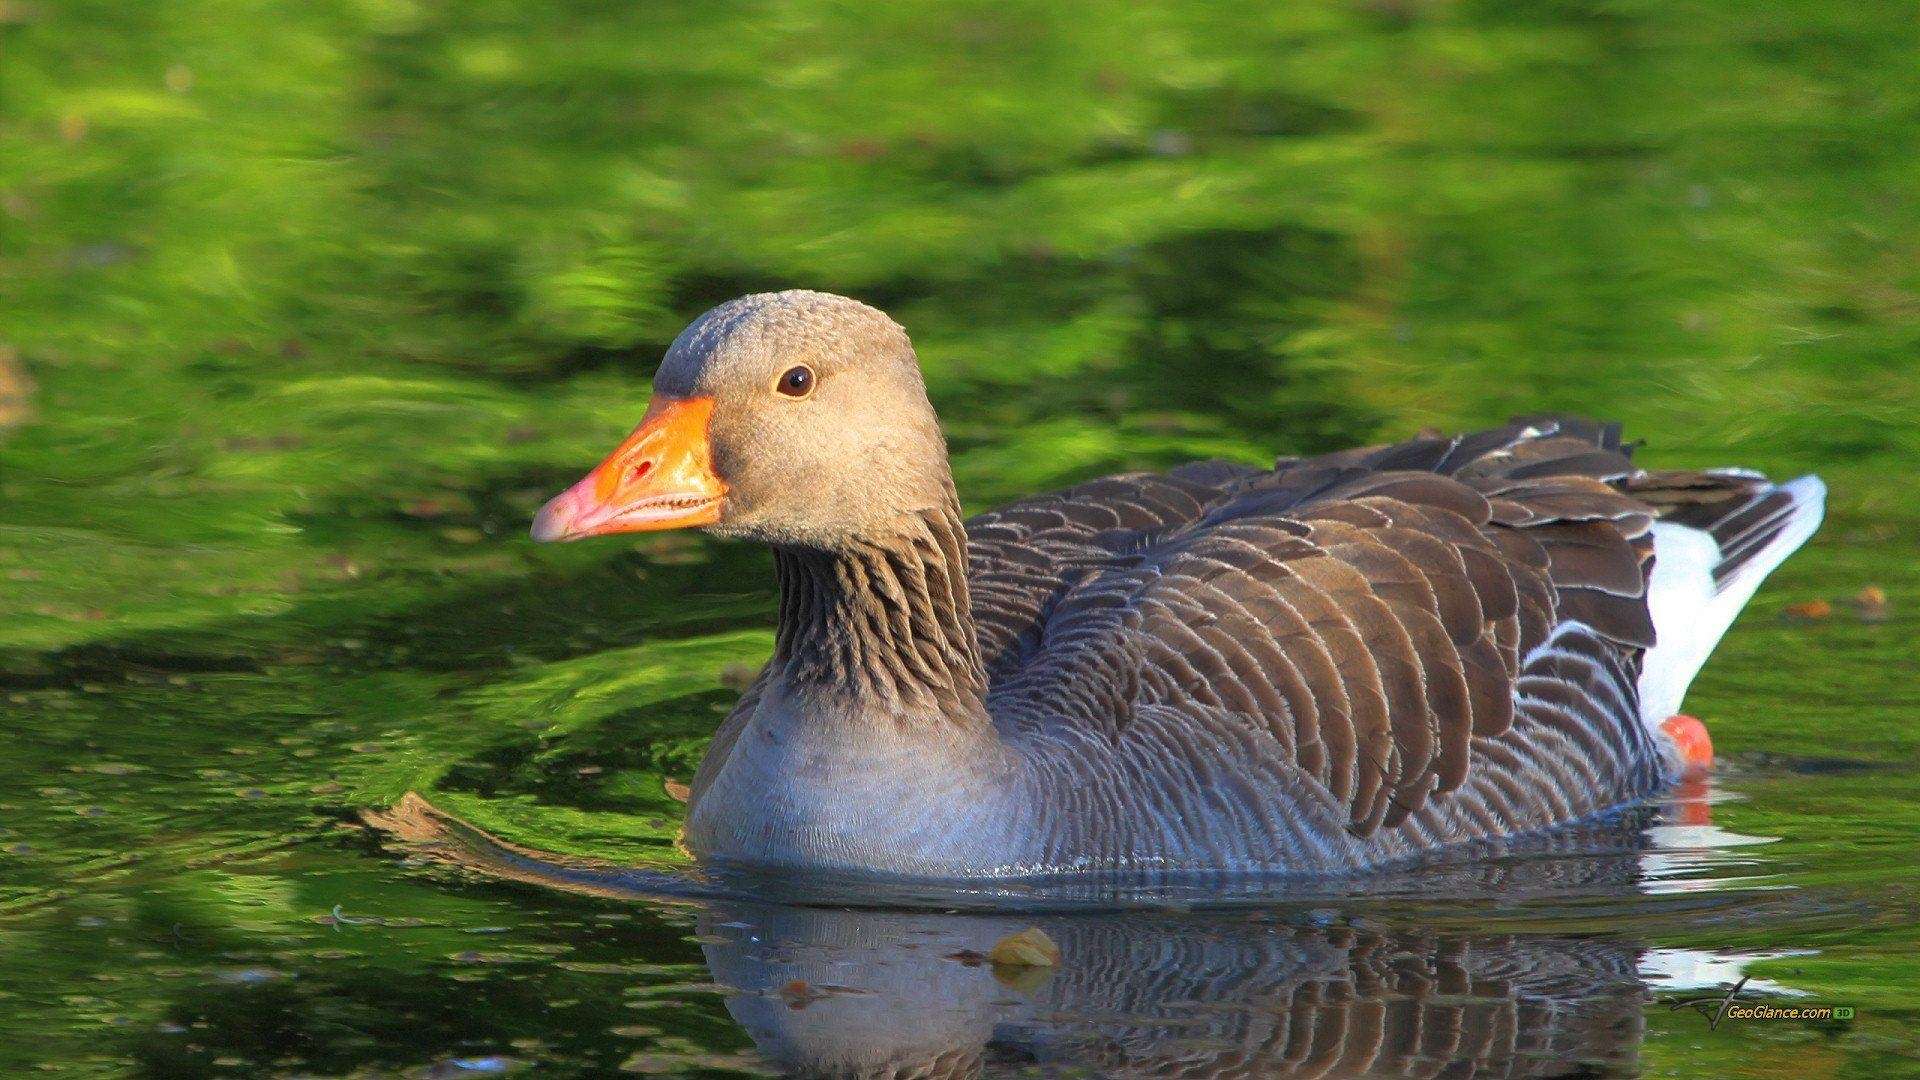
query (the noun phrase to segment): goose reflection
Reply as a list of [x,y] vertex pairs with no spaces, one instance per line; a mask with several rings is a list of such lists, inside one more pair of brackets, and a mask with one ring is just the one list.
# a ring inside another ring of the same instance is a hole
[[[1573,938],[1382,933],[1350,928],[1291,928],[1247,918],[947,916],[793,908],[721,909],[703,918],[706,957],[716,982],[732,991],[726,1006],[771,1064],[794,1076],[887,1078],[1079,1073],[1104,1076],[1297,1077],[1569,1076],[1631,1071],[1643,1030],[1637,946]],[[1003,937],[1036,924],[1061,946],[1058,969],[997,968],[977,959]]]
[[[1676,821],[1696,840],[1712,828],[1706,797],[1697,790],[1689,798],[1509,848],[1363,880],[1239,897],[1240,908],[1177,910],[1191,896],[1223,897],[1219,881],[1122,893],[1094,884],[1008,895],[1001,890],[887,894],[873,886],[808,879],[809,895],[769,898],[782,883],[711,876],[700,880],[553,856],[507,844],[411,798],[372,820],[421,857],[487,876],[614,898],[694,903],[705,961],[732,1014],[773,1069],[791,1076],[880,1078],[1060,1075],[1187,1077],[1567,1077],[1635,1074],[1650,985],[1664,994],[1693,985],[1685,971],[1736,971],[1740,958],[1647,946],[1630,936],[1487,932],[1472,920],[1483,902],[1541,899],[1580,904],[1590,914],[1656,911],[1667,894],[1698,896],[1719,872],[1734,882],[1751,862],[1737,853],[1762,839],[1726,834],[1708,847],[1651,849]],[[1057,967],[1011,968],[988,962],[996,942],[1035,926],[1059,944]]]

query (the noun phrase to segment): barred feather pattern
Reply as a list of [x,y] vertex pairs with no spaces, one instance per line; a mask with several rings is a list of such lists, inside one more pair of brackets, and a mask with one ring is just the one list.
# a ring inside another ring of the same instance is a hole
[[[1126,946],[1129,927],[1095,926],[1061,943],[1102,962],[1065,970],[1044,993],[1072,1013],[1099,1018],[1071,1053],[1056,1047],[1048,1057],[1073,1061],[1108,1075],[1213,1078],[1487,1076],[1555,1075],[1571,1059],[1628,1062],[1641,1022],[1632,993],[1610,993],[1636,984],[1636,950],[1619,942],[1336,933],[1321,941],[1301,936],[1277,948],[1264,949],[1192,935],[1149,938],[1146,948]],[[1215,1009],[1193,1016],[1170,1002],[1250,1001],[1270,1003],[1260,1010]]]
[[1623,804],[1665,783],[1668,765],[1637,716],[1635,682],[1640,652],[1654,643],[1645,601],[1654,511],[1624,489],[1637,472],[1615,426],[1533,417],[1496,430],[1279,462],[1271,471],[1211,462],[1159,474],[1107,478],[990,512],[967,523],[972,604],[994,722],[1035,767],[1035,824],[1052,828],[1035,859],[1047,867],[1130,870],[1236,866],[1338,871],[1461,840],[1537,829]]

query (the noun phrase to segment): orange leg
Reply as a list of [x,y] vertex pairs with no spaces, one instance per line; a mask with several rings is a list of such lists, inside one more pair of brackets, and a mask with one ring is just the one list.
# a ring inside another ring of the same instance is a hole
[[1708,825],[1712,823],[1712,812],[1708,797],[1708,776],[1713,757],[1710,738],[1703,722],[1691,716],[1677,714],[1664,721],[1660,726],[1674,741],[1681,754],[1682,770],[1680,782],[1674,793],[1674,821],[1681,825]]
[[1704,723],[1696,718],[1682,714],[1676,714],[1662,722],[1661,727],[1674,741],[1680,752],[1683,763],[1683,778],[1696,778],[1704,776],[1711,768],[1713,760],[1711,741]]

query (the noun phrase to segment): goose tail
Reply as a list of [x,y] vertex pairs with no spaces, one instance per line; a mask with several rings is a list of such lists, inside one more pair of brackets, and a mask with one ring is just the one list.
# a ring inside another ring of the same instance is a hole
[[1818,476],[1808,475],[1778,485],[1749,470],[1724,469],[1705,472],[1644,474],[1628,482],[1628,491],[1655,509],[1654,561],[1646,595],[1658,643],[1644,655],[1639,685],[1642,720],[1657,727],[1679,711],[1691,682],[1764,579],[1815,533],[1823,518],[1826,487]]

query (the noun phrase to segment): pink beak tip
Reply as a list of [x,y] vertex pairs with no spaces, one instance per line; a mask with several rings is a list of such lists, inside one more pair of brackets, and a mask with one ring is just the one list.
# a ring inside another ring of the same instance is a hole
[[567,492],[556,497],[545,504],[535,517],[530,532],[531,538],[537,542],[559,542],[572,539],[571,530],[577,519]]

